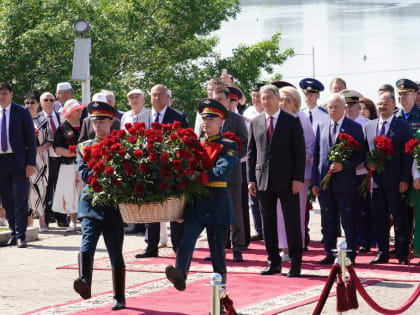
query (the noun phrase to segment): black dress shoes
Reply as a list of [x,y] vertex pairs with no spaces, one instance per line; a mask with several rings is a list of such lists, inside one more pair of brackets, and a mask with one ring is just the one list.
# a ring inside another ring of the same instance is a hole
[[185,278],[181,273],[181,272],[171,265],[168,265],[165,270],[166,276],[169,281],[173,283],[175,288],[180,291],[184,291],[186,289],[186,285]]
[[334,256],[327,255],[325,258],[318,262],[319,264],[324,265],[333,264],[335,260]]
[[276,266],[269,265],[267,268],[260,272],[261,275],[267,275],[280,274],[281,272],[281,264]]
[[294,268],[290,269],[288,273],[287,272],[287,277],[300,277],[301,271],[300,269],[292,269]]
[[205,261],[211,261],[212,260],[211,255],[207,256],[202,259]]
[[370,248],[366,246],[361,246],[359,249],[359,253],[366,253],[370,252]]
[[263,240],[263,235],[261,234],[258,234],[251,236],[250,240],[253,241],[259,241]]
[[234,251],[233,254],[233,262],[243,262],[243,259],[242,252],[238,251]]
[[17,242],[17,247],[20,248],[26,248],[27,246],[27,244],[25,240],[18,239]]
[[384,253],[380,252],[374,259],[369,262],[369,264],[375,264],[388,263],[389,257],[389,255]]
[[144,251],[140,252],[141,253],[135,255],[135,258],[145,258],[154,257],[158,257],[158,252],[151,252]]
[[399,264],[402,265],[408,265],[409,263],[407,258],[401,258],[403,259],[399,259]]

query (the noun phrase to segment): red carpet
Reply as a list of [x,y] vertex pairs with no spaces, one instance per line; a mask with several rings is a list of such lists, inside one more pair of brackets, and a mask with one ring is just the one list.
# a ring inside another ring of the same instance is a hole
[[[264,276],[263,281],[260,275],[248,274],[228,275],[228,293],[233,301],[235,309],[239,312],[249,314],[273,314],[279,311],[294,308],[315,301],[319,295],[326,279],[320,277],[290,278],[278,275],[270,276]],[[192,315],[197,314],[208,314],[211,304],[211,288],[205,284],[209,283],[208,275],[191,276],[187,284],[187,290],[183,292],[176,291],[166,279],[138,285],[127,289],[127,309],[118,311],[118,315],[125,314],[176,315],[187,314]],[[47,310],[51,313],[82,314],[115,314],[109,309],[112,298],[110,294],[96,296],[89,300],[80,300],[61,305],[41,309],[25,314],[33,314]]]
[[[398,264],[398,260],[391,256],[389,264],[370,265],[368,262],[376,256],[376,252],[372,252],[367,254],[359,254],[356,259],[356,264],[355,269],[359,276],[365,278],[374,278],[390,280],[420,280],[420,266],[414,265],[406,266],[402,266]],[[244,263],[232,263],[232,250],[227,250],[227,264],[229,273],[258,273],[267,266],[265,247],[263,242],[252,242],[248,250],[243,253]],[[133,256],[140,251],[124,253],[126,265],[128,271],[154,272],[164,272],[165,266],[169,264],[175,264],[175,255],[171,248],[160,249],[159,258],[137,259]],[[331,266],[322,266],[316,263],[326,255],[320,242],[310,242],[309,250],[303,253],[302,275],[310,275],[327,276]],[[194,253],[193,260],[191,266],[190,272],[212,272],[211,262],[204,261],[203,258],[209,255],[209,250],[206,248],[197,248]],[[95,259],[94,268],[98,270],[106,270],[110,269],[109,259],[106,257]],[[58,267],[58,269],[77,269],[77,264],[72,264],[66,266]],[[285,273],[290,266],[290,262],[285,262],[283,265]],[[417,258],[411,262],[415,264],[420,260]]]

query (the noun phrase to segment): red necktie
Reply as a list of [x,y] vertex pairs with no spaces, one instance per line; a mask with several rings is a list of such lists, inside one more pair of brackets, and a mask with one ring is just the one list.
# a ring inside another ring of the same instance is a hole
[[56,127],[52,117],[52,115],[48,115],[50,121],[50,125],[54,135],[55,135],[56,131]]
[[269,124],[267,134],[269,144],[270,143],[272,138],[273,132],[273,117],[271,116],[269,116]]

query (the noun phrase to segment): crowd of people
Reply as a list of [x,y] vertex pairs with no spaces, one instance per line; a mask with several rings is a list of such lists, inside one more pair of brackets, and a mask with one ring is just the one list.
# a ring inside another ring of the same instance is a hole
[[[232,205],[233,220],[226,238],[226,247],[233,248],[233,262],[243,262],[243,253],[251,241],[265,240],[269,266],[261,274],[280,273],[282,261],[291,260],[290,278],[300,276],[302,252],[308,249],[309,237],[308,223],[309,219],[308,195],[317,196],[321,208],[322,228],[325,257],[319,264],[331,264],[334,260],[333,251],[342,226],[349,250],[348,257],[355,263],[358,252],[370,252],[374,246],[379,250],[370,263],[387,263],[390,256],[390,226],[394,225],[395,241],[395,254],[400,264],[408,264],[410,243],[413,239],[415,191],[420,188],[420,176],[412,156],[404,151],[405,144],[414,137],[419,138],[420,118],[420,85],[408,79],[397,80],[395,87],[387,83],[379,87],[376,103],[355,90],[348,89],[343,78],[334,78],[330,84],[330,95],[326,104],[318,104],[324,85],[313,77],[300,80],[299,87],[303,93],[303,101],[297,87],[287,82],[255,83],[250,92],[251,102],[247,107],[245,94],[234,84],[231,76],[225,74],[207,81],[207,97],[224,106],[228,112],[220,128],[221,133],[231,131],[242,141],[242,147],[228,180],[227,187]],[[0,83],[0,130],[1,138],[0,169],[2,176],[0,187],[2,206],[6,211],[0,210],[0,225],[4,225],[6,217],[11,233],[11,239],[4,245],[26,247],[25,234],[27,225],[32,225],[32,218],[38,218],[40,232],[48,231],[48,225],[55,221],[70,232],[75,231],[78,223],[77,214],[84,183],[78,171],[74,146],[95,138],[92,118],[84,105],[73,98],[73,90],[69,82],[58,83],[56,93],[29,91],[24,97],[24,107],[13,103],[13,90],[9,83]],[[126,123],[143,122],[149,127],[152,122],[168,123],[179,120],[184,128],[189,127],[186,115],[172,107],[171,91],[165,85],[157,84],[150,91],[151,107],[148,111],[145,106],[145,93],[136,87],[126,95],[131,109],[126,112],[116,111],[117,115],[112,121],[111,130],[123,129]],[[375,171],[376,166],[367,159],[367,153],[375,149],[374,139],[378,136],[390,137],[396,151],[380,173]],[[340,140],[340,133],[350,134],[360,145],[345,163],[329,161],[329,153]],[[160,234],[166,235],[166,225],[146,224],[147,248],[135,256],[139,258],[159,256]],[[174,252],[179,248],[184,232],[184,224],[171,221],[171,238]],[[114,93],[103,90],[94,95],[92,100],[116,107]],[[373,173],[370,192],[364,196],[357,190],[369,172]],[[199,138],[205,136],[202,116],[197,112],[194,129]],[[327,174],[331,174],[330,188],[323,187],[320,182]],[[252,213],[255,235],[250,235],[250,212]],[[414,254],[419,252],[420,240],[414,238]]]

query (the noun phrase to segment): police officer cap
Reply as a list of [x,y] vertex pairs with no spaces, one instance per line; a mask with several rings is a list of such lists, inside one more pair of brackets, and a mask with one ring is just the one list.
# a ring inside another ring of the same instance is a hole
[[228,87],[230,94],[230,99],[234,99],[240,101],[238,100],[242,99],[243,95],[241,91],[237,88],[233,87]]
[[290,86],[296,89],[296,87],[292,84],[286,81],[280,80],[279,81],[275,81],[270,83],[270,84],[274,85],[279,89],[286,86]]
[[259,92],[261,87],[267,84],[261,83],[255,83],[252,85],[251,92]]
[[396,82],[397,90],[399,92],[415,92],[418,90],[418,86],[414,81],[407,79],[401,79]]
[[363,98],[363,95],[355,90],[346,89],[341,91],[340,90],[340,94],[344,96],[346,104],[351,105],[358,103],[361,98]]
[[313,78],[306,78],[302,80],[301,80],[299,84],[300,88],[304,90],[302,91],[305,93],[318,93],[324,90],[324,88],[323,84],[319,81]]
[[120,114],[119,113],[114,107],[113,107],[104,102],[98,101],[93,101],[88,104],[88,111],[90,115],[90,119],[93,120],[102,120],[108,118],[112,119]]
[[205,99],[200,100],[198,104],[198,110],[199,114],[203,117],[219,117],[223,119],[227,119],[229,117],[229,113],[227,109],[220,103],[215,100],[207,98],[203,98]]

